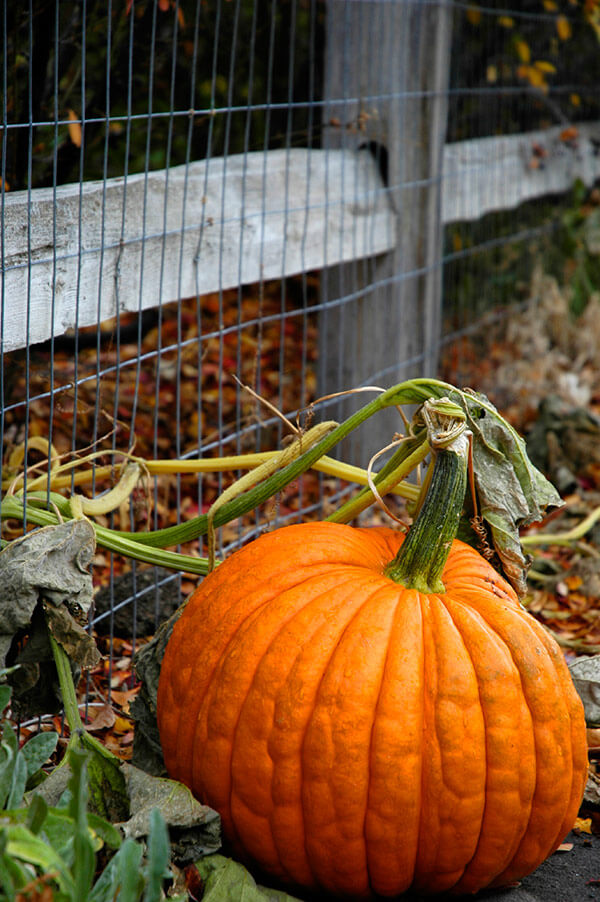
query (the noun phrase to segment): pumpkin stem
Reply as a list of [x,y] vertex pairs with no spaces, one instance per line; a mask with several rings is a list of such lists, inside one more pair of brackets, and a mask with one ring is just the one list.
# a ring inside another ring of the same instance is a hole
[[432,477],[420,510],[410,530],[396,557],[387,568],[386,575],[396,582],[424,593],[444,593],[445,589],[441,576],[459,525],[467,484],[470,438],[464,411],[446,398],[427,400],[419,412],[425,423],[434,461]]

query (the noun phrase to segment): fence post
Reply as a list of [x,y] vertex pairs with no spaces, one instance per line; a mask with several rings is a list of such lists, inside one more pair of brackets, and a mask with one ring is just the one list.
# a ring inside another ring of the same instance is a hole
[[[323,274],[318,389],[325,394],[364,384],[390,385],[407,377],[436,374],[441,322],[442,245],[441,199],[443,148],[445,143],[452,16],[450,4],[405,0],[328,0],[324,80],[323,140],[325,148],[349,147],[376,155],[388,199],[393,208],[397,231],[394,251],[376,258],[361,257],[357,246],[357,261],[326,269]],[[401,423],[393,413],[361,431],[342,449],[345,457],[363,465],[374,451],[388,443]],[[339,403],[334,416],[346,416],[358,405],[356,399]]]

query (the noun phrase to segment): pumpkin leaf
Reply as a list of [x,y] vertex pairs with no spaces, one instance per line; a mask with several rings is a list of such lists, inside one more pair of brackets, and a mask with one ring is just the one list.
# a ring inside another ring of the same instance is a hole
[[583,702],[586,721],[589,727],[600,725],[600,654],[595,656],[577,659],[568,666],[576,689]]
[[174,780],[151,776],[124,762],[120,764],[126,780],[132,817],[119,825],[126,837],[137,839],[150,835],[154,810],[158,809],[170,831],[174,857],[178,860],[192,861],[201,856],[213,853],[221,846],[220,818],[214,810],[196,800],[186,786]]
[[185,607],[182,604],[159,628],[152,639],[136,651],[134,659],[134,668],[141,685],[140,692],[131,704],[130,711],[135,723],[133,754],[133,764],[152,776],[162,776],[166,774],[156,716],[156,703],[162,658],[175,623]]
[[239,863],[218,854],[208,856],[196,864],[204,883],[203,902],[300,902],[297,898],[284,892],[259,886],[247,870]]
[[479,513],[485,524],[505,576],[520,596],[526,593],[526,574],[530,563],[521,546],[519,529],[542,519],[548,508],[562,506],[563,502],[555,488],[532,463],[528,456],[525,442],[503,417],[485,395],[467,389],[461,391],[448,384],[431,380],[422,380],[422,389],[426,387],[432,397],[446,396],[465,410],[469,428],[473,436],[473,465]]
[[543,518],[547,508],[562,506],[563,502],[555,488],[532,463],[528,457],[525,442],[518,434],[500,415],[494,406],[485,396],[474,393],[464,393],[468,421],[473,437],[473,463],[478,503],[481,516],[489,527],[494,547],[506,576],[521,597],[526,591],[526,574],[531,560],[524,554],[520,541],[519,529]]
[[88,754],[87,766],[88,778],[89,803],[91,810],[106,820],[113,821],[123,820],[129,816],[130,807],[125,778],[122,771],[119,759],[102,755],[85,743],[85,735],[82,739],[81,748],[86,750]]
[[92,525],[86,520],[74,520],[30,532],[9,544],[0,554],[0,580],[3,590],[0,600],[0,667],[4,662],[16,636],[27,632],[28,640],[19,653],[17,663],[21,665],[11,676],[13,713],[23,718],[61,710],[62,700],[56,686],[56,675],[49,643],[46,621],[41,612],[41,603],[45,603],[47,609],[55,613],[63,628],[57,630],[60,639],[69,634],[63,624],[72,625],[88,657],[74,662],[86,666],[98,657],[89,654],[89,645],[93,640],[81,627],[86,623],[93,599],[93,588],[90,567],[95,548],[95,535]]

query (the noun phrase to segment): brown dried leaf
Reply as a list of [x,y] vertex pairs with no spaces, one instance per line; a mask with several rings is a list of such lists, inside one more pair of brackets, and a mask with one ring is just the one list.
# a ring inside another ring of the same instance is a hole
[[71,615],[64,606],[59,607],[46,603],[44,605],[48,627],[54,638],[62,647],[72,663],[85,669],[93,668],[100,663],[101,657],[94,640],[77,622]]
[[112,728],[115,725],[116,715],[111,705],[106,704],[99,707],[88,707],[87,718],[89,722],[85,724],[87,730],[91,732]]

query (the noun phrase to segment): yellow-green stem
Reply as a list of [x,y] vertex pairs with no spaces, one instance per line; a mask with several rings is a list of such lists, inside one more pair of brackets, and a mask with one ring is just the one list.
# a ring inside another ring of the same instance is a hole
[[[374,482],[381,496],[390,492],[426,458],[430,451],[425,432],[405,441],[376,476]],[[351,521],[374,503],[375,497],[370,488],[366,487],[326,518],[329,522],[346,523]],[[410,495],[403,493],[407,500],[413,501],[418,498],[419,490],[417,486],[409,486],[412,490]]]
[[[275,474],[220,509],[213,520],[216,528],[256,508],[314,465],[334,446],[374,414],[389,407],[407,404],[420,404],[432,397],[440,398],[448,393],[462,399],[463,394],[449,384],[430,379],[415,379],[393,386],[352,415],[313,447]],[[144,533],[117,531],[95,526],[98,544],[108,549],[142,561],[197,573],[207,573],[206,560],[156,550],[193,540],[206,533],[208,524],[205,514],[175,526]],[[29,506],[30,499],[17,501],[14,496],[9,496],[2,501],[2,517],[24,518],[39,525],[58,522],[58,517],[45,510]],[[51,494],[60,513],[68,518],[71,513],[68,500]],[[46,495],[41,492],[39,503],[46,506]]]
[[539,532],[521,536],[521,544],[525,547],[537,545],[569,545],[583,537],[600,519],[600,507],[597,507],[576,526],[566,532],[558,533],[545,533]]
[[[166,550],[136,541],[136,533],[128,533],[124,535],[90,521],[94,529],[98,545],[106,549],[133,559],[174,570],[203,575],[208,574],[208,560]],[[45,499],[16,496],[9,496],[2,501],[1,514],[3,519],[21,519],[39,526],[55,525],[61,521],[58,514],[37,505],[45,503]],[[66,519],[70,518],[69,500],[62,497],[57,505],[57,509],[61,517],[66,506]],[[56,496],[52,496],[53,503]]]
[[72,673],[70,660],[67,654],[48,628],[48,633],[58,677],[65,715],[70,732],[69,747],[78,747],[82,745],[99,753],[104,757],[119,760],[94,737],[86,731],[79,712],[79,708]]

